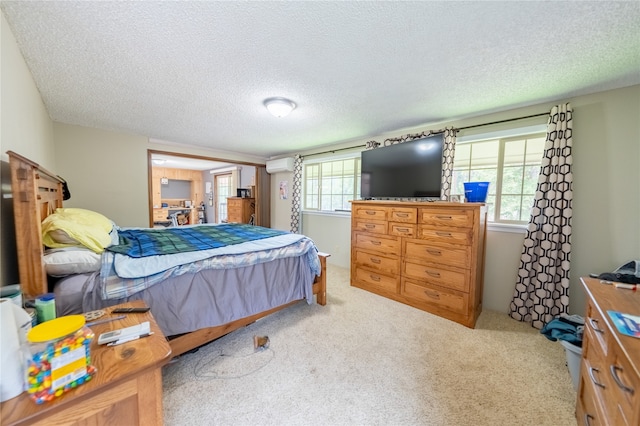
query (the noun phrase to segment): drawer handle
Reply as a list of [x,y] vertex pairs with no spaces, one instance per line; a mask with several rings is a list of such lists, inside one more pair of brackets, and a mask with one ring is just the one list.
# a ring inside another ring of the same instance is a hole
[[397,228],[398,232],[408,233],[410,231],[409,228]]
[[374,215],[377,213],[374,211],[366,211],[364,212],[368,215]]
[[378,282],[380,281],[380,277],[376,275],[370,275],[371,280]]
[[452,218],[452,216],[437,215],[436,218],[443,220],[451,220]]
[[618,371],[622,371],[624,370],[620,367],[615,365],[611,365],[610,368],[611,375],[612,375],[614,380],[619,387],[624,391],[630,393],[632,396],[634,393],[634,389],[629,387],[625,385],[624,384],[618,375]]
[[381,243],[380,241],[371,241],[371,244],[374,245],[378,246],[382,244]]
[[443,237],[451,237],[452,235],[451,233],[447,232],[436,232],[436,235]]
[[426,249],[426,251],[430,254],[434,255],[435,256],[441,256],[442,254],[443,253],[439,250],[431,249]]
[[604,389],[605,387],[605,385],[601,383],[598,382],[595,378],[593,373],[595,372],[599,372],[599,370],[597,368],[591,367],[589,369],[589,375],[592,381],[595,385],[600,387]]
[[365,227],[369,229],[375,228],[375,225],[371,224],[366,224]]
[[594,331],[602,334],[603,332],[604,334],[604,330],[600,329],[598,325],[598,320],[593,318],[589,318],[589,322],[591,326],[591,327]]
[[370,258],[370,261],[375,264],[379,264],[381,263],[380,259],[376,258]]
[[586,426],[590,426],[591,424],[591,420],[596,418],[593,418],[595,417],[589,414],[590,413],[585,413],[584,418],[584,425]]
[[431,298],[438,300],[440,299],[440,297],[439,293],[432,291],[428,290],[424,290],[425,295],[426,295]]
[[406,213],[397,213],[395,214],[399,217],[408,217],[410,216]]
[[427,274],[433,277],[440,278],[441,276],[439,272],[434,272],[427,270],[425,270],[426,274]]

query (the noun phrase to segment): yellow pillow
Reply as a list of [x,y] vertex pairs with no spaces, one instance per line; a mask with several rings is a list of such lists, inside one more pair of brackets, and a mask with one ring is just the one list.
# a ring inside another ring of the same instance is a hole
[[111,243],[110,231],[112,230],[113,224],[110,220],[101,214],[90,210],[75,208],[58,208],[55,212],[43,220],[42,227],[43,242],[47,247],[54,248],[58,248],[82,245],[97,253],[103,252],[105,247],[108,247]]

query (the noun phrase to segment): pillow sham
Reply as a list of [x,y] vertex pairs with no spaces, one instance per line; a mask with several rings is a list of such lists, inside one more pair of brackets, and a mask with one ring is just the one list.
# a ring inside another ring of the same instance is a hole
[[91,250],[81,247],[71,247],[69,248],[62,248],[46,250],[43,259],[45,269],[47,274],[56,277],[63,277],[68,275],[95,272],[99,271],[101,266],[101,256]]
[[61,248],[80,245],[90,249],[97,253],[100,253],[113,242],[110,234],[114,227],[113,222],[99,213],[89,210],[77,208],[58,208],[55,212],[43,220],[42,227],[43,242],[47,247],[54,248]]

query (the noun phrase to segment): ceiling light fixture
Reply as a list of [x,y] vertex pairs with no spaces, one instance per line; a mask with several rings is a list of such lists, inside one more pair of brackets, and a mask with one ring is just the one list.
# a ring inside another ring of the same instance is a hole
[[153,159],[152,161],[154,165],[161,165],[165,164],[166,160],[164,159]]
[[264,105],[271,114],[279,118],[287,116],[296,107],[295,103],[285,98],[279,97],[275,97],[273,98],[269,98],[264,101]]

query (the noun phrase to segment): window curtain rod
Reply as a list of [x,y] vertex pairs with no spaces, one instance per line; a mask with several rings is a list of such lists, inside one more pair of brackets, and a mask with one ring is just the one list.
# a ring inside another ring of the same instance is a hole
[[[535,114],[508,119],[491,122],[468,126],[457,128],[452,129],[457,133],[458,131],[465,130],[480,127],[491,125],[498,124],[515,121],[544,116],[548,116],[549,112]],[[313,156],[334,153],[341,151],[354,149],[359,148],[364,148],[368,145],[364,144],[359,145],[320,152],[306,155],[300,157],[311,157]],[[444,130],[440,130],[436,131],[430,133],[433,135],[445,132]]]
[[358,148],[363,148],[367,146],[363,143],[362,145],[358,145],[350,147],[340,148],[337,149],[320,152],[306,155],[301,155],[303,158],[315,156],[324,154],[335,153],[341,151],[350,150]]
[[546,113],[541,113],[525,116],[509,119],[502,120],[491,122],[463,127],[454,129],[457,131],[465,130],[473,128],[481,127],[491,125],[504,123],[509,122],[522,120],[530,118],[545,116],[549,116],[549,112],[544,112]]

